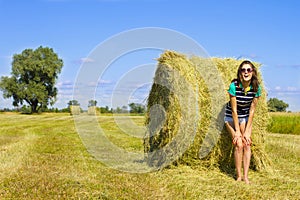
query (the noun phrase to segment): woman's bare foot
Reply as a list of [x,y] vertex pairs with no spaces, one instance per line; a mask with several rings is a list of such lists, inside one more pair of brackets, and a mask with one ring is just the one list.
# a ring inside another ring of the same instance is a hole
[[244,178],[244,180],[246,184],[250,184],[250,182],[248,178]]
[[242,181],[242,177],[239,177],[235,180],[238,181]]

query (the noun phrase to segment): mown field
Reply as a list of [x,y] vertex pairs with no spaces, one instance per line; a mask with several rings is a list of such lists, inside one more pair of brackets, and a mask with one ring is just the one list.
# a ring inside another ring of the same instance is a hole
[[[112,169],[105,166],[88,153],[76,131],[72,117],[67,114],[52,114],[30,115],[10,114],[0,114],[0,199],[299,199],[300,193],[300,135],[269,133],[266,138],[266,149],[272,162],[272,168],[262,172],[250,171],[250,185],[235,181],[232,176],[224,173],[217,168],[208,169],[201,167],[192,168],[187,166],[180,166],[149,173],[128,173]],[[103,116],[98,119],[110,140],[117,145],[127,150],[136,151],[143,151],[141,139],[135,139],[123,133],[114,123],[113,116]],[[136,116],[132,118],[137,124],[143,125],[143,117]]]

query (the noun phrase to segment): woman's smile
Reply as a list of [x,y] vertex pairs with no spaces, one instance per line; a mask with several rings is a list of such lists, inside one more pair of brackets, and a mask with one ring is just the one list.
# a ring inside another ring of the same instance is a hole
[[252,71],[253,71],[252,67],[248,64],[246,64],[241,68],[241,72],[243,73],[241,73],[243,81],[251,81],[252,75]]
[[243,80],[246,81],[250,81],[252,77],[252,76],[251,72],[249,75],[248,73],[246,74],[247,73],[243,74]]

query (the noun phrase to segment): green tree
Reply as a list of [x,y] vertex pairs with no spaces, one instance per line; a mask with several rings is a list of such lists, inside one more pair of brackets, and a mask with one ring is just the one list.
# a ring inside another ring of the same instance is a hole
[[115,113],[122,113],[122,109],[119,107],[118,107],[112,111]]
[[73,106],[71,105],[75,106],[79,106],[81,104],[76,100],[70,100],[68,103],[68,107]]
[[130,103],[129,105],[130,109],[130,113],[137,113],[142,114],[140,113],[145,113],[145,109],[146,110],[144,105],[136,103]]
[[283,101],[276,98],[270,98],[267,103],[268,107],[268,110],[271,112],[285,112],[286,110],[289,106],[289,104],[288,104]]
[[31,108],[31,113],[36,113],[42,108],[46,108],[49,104],[52,105],[56,102],[57,89],[55,86],[56,81],[61,70],[63,65],[63,62],[53,50],[52,48],[44,47],[41,46],[35,50],[30,49],[26,49],[20,54],[16,54],[13,56],[11,77],[5,76],[1,77],[0,84],[0,88],[3,92],[3,98],[13,98],[13,105],[16,106],[22,105],[25,101]]
[[110,110],[108,106],[104,106],[106,107],[100,107],[99,109],[101,113],[112,113],[113,111],[111,108]]
[[95,100],[89,100],[88,105],[88,107],[92,107],[97,105],[97,101]]

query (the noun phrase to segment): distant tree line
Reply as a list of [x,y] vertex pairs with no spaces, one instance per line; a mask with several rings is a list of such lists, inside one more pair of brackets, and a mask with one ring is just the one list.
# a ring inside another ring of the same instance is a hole
[[[110,108],[107,106],[101,107],[97,107],[97,101],[95,100],[90,100],[88,104],[88,107],[96,107],[97,111],[101,113],[127,113],[144,114],[146,111],[146,106],[142,104],[136,103],[131,103],[127,106],[118,107],[114,108]],[[69,110],[70,110],[70,106],[80,106],[79,102],[77,100],[73,100],[69,102],[68,105]],[[128,107],[129,105],[129,109]]]
[[[146,111],[146,106],[142,104],[136,103],[131,103],[127,106],[125,106],[125,105],[121,107],[111,108],[107,106],[98,107],[96,106],[97,102],[98,101],[92,100],[90,100],[88,105],[89,107],[94,106],[95,106],[97,111],[100,113],[127,113],[140,114],[144,114]],[[70,110],[71,106],[79,106],[80,108],[80,103],[76,100],[73,100],[69,101],[66,108],[58,109],[60,108],[47,108],[47,107],[42,109],[41,108],[39,112],[44,112],[63,113],[70,113],[71,109]],[[20,112],[24,114],[30,114],[31,112],[31,107],[29,106],[24,105],[21,107],[17,107],[10,109],[8,108],[0,109],[0,112]],[[82,109],[81,112],[83,112]],[[129,110],[128,108],[129,105]]]
[[[142,104],[136,103],[131,103],[126,106],[125,105],[121,107],[111,108],[107,106],[97,107],[96,108],[97,102],[96,100],[90,100],[88,104],[88,107],[95,106],[97,111],[100,113],[127,113],[144,114],[146,111],[146,106]],[[285,112],[289,105],[283,101],[276,98],[270,98],[267,103],[269,112]],[[66,108],[59,109],[57,108],[52,108],[44,107],[39,110],[39,112],[46,112],[65,113],[69,113],[70,111],[70,106],[80,106],[80,103],[76,100],[70,100],[68,103]],[[7,108],[1,109],[0,108],[0,112],[19,112],[23,113],[28,114],[32,113],[31,108],[31,106],[25,105],[21,106],[23,107],[16,107],[12,109]]]

